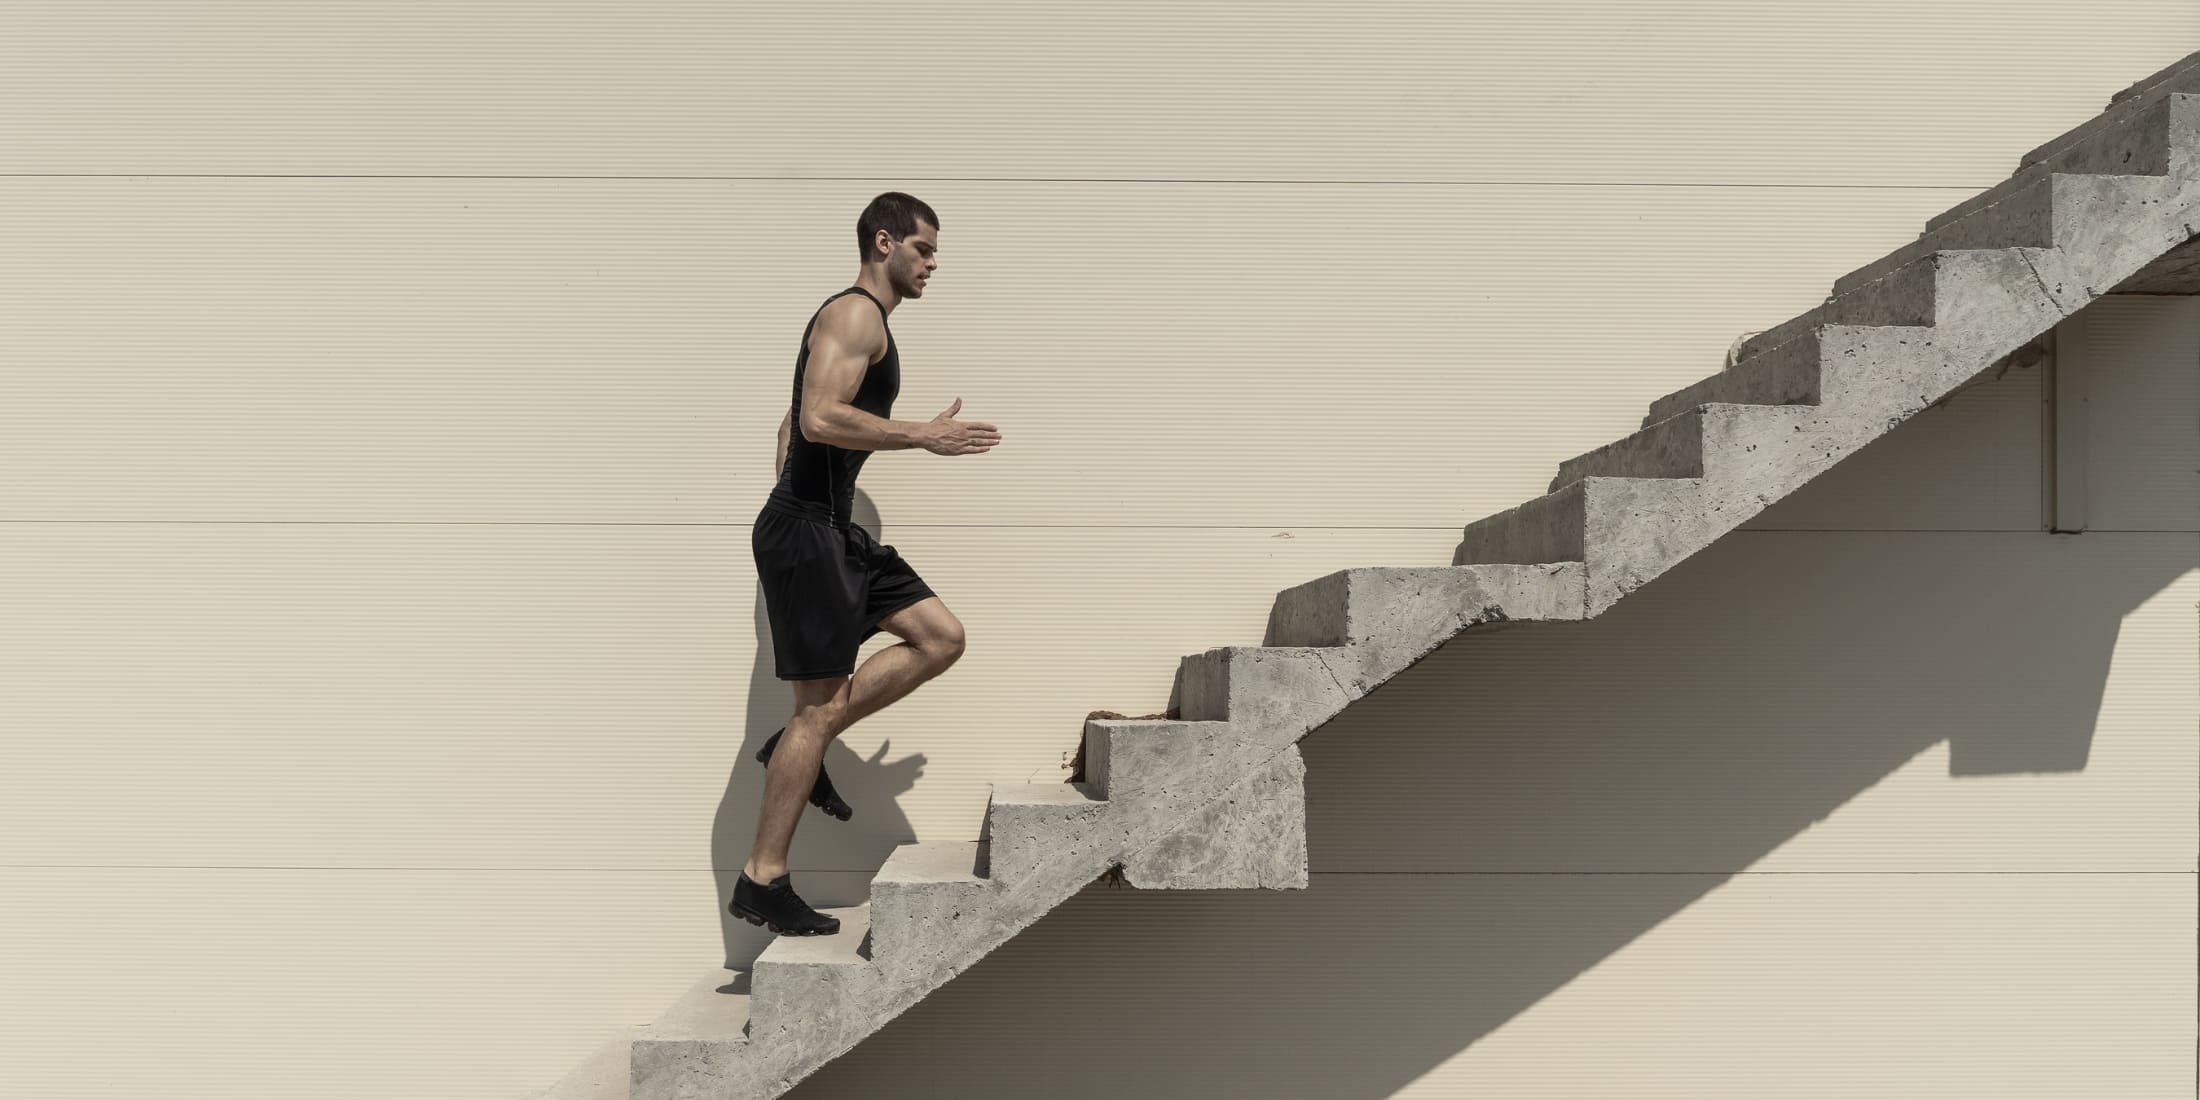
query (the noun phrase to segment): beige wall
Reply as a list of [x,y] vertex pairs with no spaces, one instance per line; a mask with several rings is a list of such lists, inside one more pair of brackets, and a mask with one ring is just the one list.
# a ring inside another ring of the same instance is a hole
[[[764,942],[720,908],[749,844],[762,777],[746,755],[788,715],[747,548],[804,319],[853,275],[851,222],[873,193],[907,189],[941,212],[939,276],[892,318],[905,370],[897,417],[927,420],[957,397],[1007,439],[983,457],[887,452],[866,465],[857,514],[915,565],[968,626],[970,652],[947,676],[845,734],[827,759],[857,818],[804,820],[793,863],[813,902],[853,903],[894,844],[975,836],[989,784],[1059,778],[1087,710],[1159,710],[1180,654],[1258,641],[1275,591],[1344,566],[1442,564],[1464,523],[1539,494],[1559,461],[1633,431],[1649,400],[1712,372],[1733,336],[1782,321],[2191,44],[2189,4],[2130,2],[2086,36],[2046,3],[1276,6],[829,8],[798,14],[715,5],[205,3],[0,6],[0,753],[0,1093],[100,1097],[517,1097],[553,1081],[619,1027],[648,1020],[713,961],[744,966]],[[1595,622],[1461,638],[1308,740],[1313,888],[1291,893],[1088,891],[799,1089],[795,1095],[1034,1096],[2190,1096],[2193,1072],[2200,635],[2200,314],[2190,300],[2118,298],[2087,312],[2092,532],[2040,533],[2041,372],[2017,371],[1920,417]]]

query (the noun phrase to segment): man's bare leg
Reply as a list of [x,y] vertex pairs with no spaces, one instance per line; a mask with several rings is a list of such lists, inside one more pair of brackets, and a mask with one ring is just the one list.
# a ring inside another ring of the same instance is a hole
[[773,754],[760,807],[757,834],[744,870],[752,881],[767,884],[786,872],[786,859],[793,833],[813,787],[826,743],[837,735],[842,708],[834,701],[847,695],[848,676],[814,681],[796,681],[798,707]]
[[952,665],[963,649],[959,639],[950,646],[900,642],[875,652],[849,677],[797,682],[797,712],[772,754],[755,842],[744,870],[752,881],[767,883],[784,873],[791,839],[813,787],[826,745],[860,718],[879,711]]
[[898,610],[879,621],[879,628],[904,640],[880,650],[855,670],[848,698],[844,703],[848,726],[909,694],[917,685],[937,676],[960,658],[966,646],[962,623],[935,594]]

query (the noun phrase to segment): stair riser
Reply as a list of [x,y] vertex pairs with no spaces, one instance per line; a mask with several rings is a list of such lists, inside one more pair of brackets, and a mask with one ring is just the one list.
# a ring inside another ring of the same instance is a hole
[[[1831,296],[1836,302],[1920,259],[1938,251],[2024,247],[2048,248],[2057,246],[2056,221],[2056,181],[2073,178],[2046,176],[1969,215],[1929,230],[1914,241],[1835,280]],[[1912,318],[1898,323],[1929,324],[1933,321],[1929,298],[1923,309],[1912,309]],[[1847,323],[1882,323],[1865,316]],[[1920,289],[1930,290],[1929,282]]]
[[1584,516],[1585,484],[1577,482],[1467,526],[1453,559],[1453,565],[1504,563],[1521,564],[1586,560]]
[[1221,721],[1192,722],[1087,719],[1085,731],[1087,779],[1113,804],[1135,814],[1142,813],[1152,798],[1182,784],[1188,777],[1237,762],[1230,723]]
[[850,1044],[873,1031],[880,1014],[898,1001],[913,1002],[920,994],[886,980],[875,966],[775,963],[761,955],[753,965],[750,1036],[752,1049],[761,1054]]
[[1011,932],[1000,924],[999,891],[983,883],[922,883],[873,881],[871,892],[873,962],[894,981],[943,981],[974,960],[968,947],[974,939],[1005,939]]
[[1035,804],[989,801],[980,837],[990,844],[990,878],[1011,888],[1033,877],[1040,869],[1054,864],[1081,860],[1089,853],[1091,835],[1110,804],[1098,801],[1070,804]]
[[1692,478],[1704,476],[1706,441],[1704,437],[1704,415],[1700,406],[1644,428],[1625,438],[1561,463],[1545,491],[1554,492],[1566,485],[1591,476],[1609,476],[1655,478]]
[[1734,367],[1653,402],[1642,423],[1646,428],[1680,415],[1698,405],[1711,402],[1769,405],[1821,403],[1819,334],[1816,326],[1782,344],[1738,363]]
[[1194,811],[1183,826],[1128,855],[1122,862],[1125,879],[1133,886],[1148,889],[1303,889],[1308,885],[1305,801],[1305,767],[1298,746],[1293,744],[1249,772]]
[[1758,451],[1768,445],[1768,435],[1802,431],[1805,424],[1824,414],[1818,407],[1805,405],[1773,406],[1723,403],[1704,405],[1631,435],[1626,439],[1564,463],[1551,485],[1553,490],[1586,477],[1671,478],[1721,478],[1750,475],[1765,459]]
[[1261,647],[1229,646],[1181,658],[1177,679],[1178,712],[1185,721],[1228,721],[1242,729],[1257,729],[1280,745],[1295,740],[1350,702],[1328,663],[1331,650],[1315,647]]
[[1490,622],[1578,617],[1578,601],[1567,602],[1568,588],[1552,582],[1552,567],[1499,565],[1480,567],[1373,567],[1342,570],[1279,592],[1273,604],[1263,644],[1269,647],[1327,647],[1375,643],[1412,649],[1415,658],[1469,626]]

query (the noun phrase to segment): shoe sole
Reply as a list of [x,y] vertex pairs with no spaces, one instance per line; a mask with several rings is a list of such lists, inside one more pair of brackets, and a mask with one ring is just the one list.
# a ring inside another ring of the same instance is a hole
[[812,936],[837,934],[839,927],[838,921],[828,928],[800,929],[786,929],[775,922],[746,910],[736,904],[729,903],[729,910],[735,915],[754,925],[767,927],[771,932],[781,935]]
[[[846,813],[837,812],[828,806],[820,803],[813,796],[807,803],[812,806],[818,808],[828,816],[845,822],[852,818],[852,808]],[[754,758],[761,764],[769,768],[768,757],[765,749],[760,748]]]

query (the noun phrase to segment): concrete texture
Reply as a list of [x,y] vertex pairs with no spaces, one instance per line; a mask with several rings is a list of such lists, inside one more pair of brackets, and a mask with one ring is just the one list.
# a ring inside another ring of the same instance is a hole
[[1303,769],[1296,740],[1464,628],[1582,615],[1582,572],[1574,566],[1500,566],[1343,570],[1280,593],[1270,632],[1326,632],[1338,645],[1225,647],[1182,658],[1179,669],[1180,720],[1088,720],[1087,782],[997,786],[977,841],[913,844],[898,849],[874,879],[869,905],[830,911],[845,922],[836,937],[780,937],[756,961],[747,1027],[710,1034],[638,1035],[632,1041],[630,1092],[635,1099],[776,1096],[1115,866],[1134,888],[1302,888],[1307,884]]
[[1342,570],[1278,593],[1263,646],[1225,646],[1182,658],[1177,673],[1177,721],[1087,721],[1087,781],[996,787],[978,841],[905,845],[878,873],[869,904],[840,910],[839,936],[777,939],[756,962],[745,1031],[721,1002],[717,1024],[689,1022],[631,1040],[631,1092],[635,1100],[777,1096],[1114,866],[1136,887],[1183,889],[1305,887],[1304,767],[1296,742],[1462,630],[1595,615],[1996,363],[2021,355],[2061,319],[2194,238],[2200,215],[2198,53],[2121,93],[2108,114],[2036,150],[2015,178],[1935,220],[1920,240],[1846,276],[1825,305],[1761,335],[1727,371],[1655,402],[1641,432],[1563,463],[1548,494],[1467,526],[1450,567]]
[[1893,287],[1877,287],[1865,301],[1850,301],[1852,296],[1939,250],[2026,247],[2084,250],[2089,246],[2073,232],[2080,213],[2059,190],[2073,186],[2133,187],[2140,177],[2193,176],[2194,132],[2200,109],[2192,92],[2200,91],[2200,66],[2190,66],[2156,83],[2126,107],[2078,128],[2032,154],[2016,175],[1930,220],[1920,239],[1838,278],[1825,305],[1743,341],[1737,364],[1784,344],[1810,328],[1823,323],[1933,324],[1929,297],[1908,311],[1888,307],[1911,296]]
[[[1791,340],[1653,404],[1643,432],[1562,464],[1549,494],[1466,526],[1453,563],[1584,562],[1589,615],[1603,610],[1971,379],[2027,349],[2064,318],[2194,239],[2200,220],[2200,183],[2191,149],[2200,147],[2200,97],[2175,92],[2157,100],[2134,100],[2161,123],[2144,132],[2182,144],[2140,162],[2174,167],[2182,174],[2158,176],[2050,175],[1928,238],[1927,246],[1968,234],[1984,238],[2052,240],[2052,247],[1943,248],[1891,258],[1899,264],[1836,299],[1847,316],[1879,316],[1880,324],[1815,323]],[[2098,146],[2131,134],[2103,129],[2057,162],[2103,163]],[[1773,402],[1795,411],[1762,409]]]

